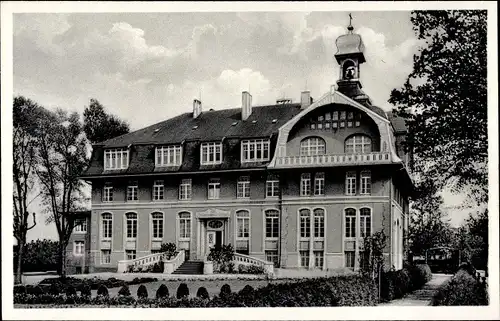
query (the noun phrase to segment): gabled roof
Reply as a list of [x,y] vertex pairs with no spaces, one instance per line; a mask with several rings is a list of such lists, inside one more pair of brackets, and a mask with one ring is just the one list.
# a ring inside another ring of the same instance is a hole
[[300,104],[295,103],[291,104],[284,104],[264,106],[257,106],[252,108],[252,113],[247,120],[241,121],[241,108],[207,111],[202,112],[197,118],[193,118],[191,113],[185,113],[139,130],[97,144],[105,148],[120,147],[125,147],[131,144],[148,144],[152,145],[159,144],[176,144],[185,141],[201,141],[220,140],[225,137],[236,137],[247,138],[268,137],[277,132],[280,127],[300,112]]

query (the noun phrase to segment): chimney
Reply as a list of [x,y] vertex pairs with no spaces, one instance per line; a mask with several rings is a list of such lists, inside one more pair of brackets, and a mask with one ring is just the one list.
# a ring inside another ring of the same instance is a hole
[[201,113],[202,111],[202,104],[200,100],[196,99],[194,99],[193,102],[193,118],[197,118]]
[[251,115],[252,111],[252,96],[249,92],[245,91],[243,91],[242,94],[242,120],[246,120]]
[[301,93],[301,109],[304,109],[310,106],[312,102],[312,99],[310,95],[310,91],[304,91],[302,92]]

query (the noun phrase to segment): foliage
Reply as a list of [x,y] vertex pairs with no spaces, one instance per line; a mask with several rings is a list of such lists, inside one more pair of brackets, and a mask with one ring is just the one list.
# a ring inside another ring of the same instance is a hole
[[488,305],[488,298],[487,287],[485,283],[480,283],[464,269],[460,269],[450,280],[441,286],[434,296],[431,304],[434,306],[455,306]]
[[245,285],[245,287],[237,293],[240,295],[243,296],[251,296],[253,295],[255,291],[253,287],[249,285]]
[[152,267],[151,273],[163,273],[164,269],[163,261],[161,259],[160,261],[155,263]]
[[225,283],[221,288],[219,296],[222,298],[229,296],[232,292],[229,284]]
[[148,298],[148,292],[146,287],[142,284],[141,284],[138,289],[137,292],[137,297],[142,299],[147,298]]
[[470,262],[478,269],[488,270],[488,251],[489,243],[488,226],[489,222],[488,215],[488,208],[474,215],[470,215],[466,222],[458,229],[457,238],[457,246],[461,253],[462,261]]
[[414,57],[413,70],[402,88],[393,90],[389,101],[396,106],[395,113],[405,119],[409,130],[406,140],[406,148],[415,153],[415,169],[422,177],[434,180],[439,188],[449,186],[455,191],[467,191],[471,198],[471,202],[486,203],[488,196],[488,176],[487,165],[488,153],[487,130],[487,27],[487,14],[485,10],[451,10],[449,11],[413,11],[411,20],[416,34],[422,45]]
[[165,284],[161,284],[159,288],[157,289],[155,298],[158,299],[164,298],[169,296],[169,291],[166,285]]
[[129,285],[123,285],[120,289],[118,293],[119,295],[124,296],[130,296],[131,294],[130,290],[128,286]]
[[364,237],[363,242],[363,249],[364,255],[361,256],[360,261],[361,273],[373,278],[377,275],[380,268],[383,268],[384,262],[383,251],[386,245],[386,240],[387,238],[383,230],[381,230],[369,235]]
[[247,265],[240,264],[238,267],[237,273],[242,274],[264,274],[265,272],[265,270],[263,266],[255,265],[256,264]]
[[173,258],[171,257],[174,257],[177,251],[176,244],[171,242],[167,243],[165,243],[161,244],[160,251],[166,254],[165,255],[166,260],[169,260]]
[[[45,239],[43,240],[38,240],[29,242],[25,244],[23,254],[22,262],[23,272],[44,271],[56,270],[58,266],[58,243],[59,242]],[[15,254],[15,258],[17,258],[16,252]]]
[[109,296],[109,293],[108,288],[104,285],[100,285],[97,290],[97,295],[100,296],[107,296],[105,297]]
[[407,269],[402,269],[400,270],[392,270],[382,273],[381,280],[381,290],[380,292],[382,301],[389,301],[403,297],[407,293],[414,289],[413,288],[410,277],[410,274]]
[[91,296],[92,292],[91,294],[91,287],[88,285],[86,284],[81,287],[81,295],[84,296]]
[[189,289],[186,283],[181,283],[178,288],[177,291],[176,295],[177,299],[180,299],[184,297],[188,297],[189,295]]
[[90,99],[90,103],[88,107],[86,107],[83,114],[84,118],[84,131],[88,140],[93,144],[107,140],[127,133],[130,131],[129,125],[115,116],[106,113],[103,106],[95,99]]
[[430,267],[426,264],[417,264],[415,265],[411,265],[406,268],[408,270],[412,285],[412,290],[420,289],[422,287],[429,281],[432,279],[432,273]]
[[197,292],[196,297],[204,299],[208,299],[209,297],[209,296],[208,292],[206,288],[202,286],[201,288],[200,286]]
[[[207,258],[208,260],[213,262],[214,272],[218,272],[222,273],[229,272],[230,264],[234,257],[235,252],[233,247],[231,244],[223,245],[219,247],[210,248],[210,252]],[[232,269],[234,270],[234,265],[232,265]]]

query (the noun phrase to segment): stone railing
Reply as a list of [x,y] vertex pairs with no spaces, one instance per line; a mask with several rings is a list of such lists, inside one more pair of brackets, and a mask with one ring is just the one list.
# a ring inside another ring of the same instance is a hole
[[184,263],[185,259],[185,251],[183,250],[179,250],[175,257],[169,260],[164,261],[164,269],[163,273],[168,274],[172,274],[178,267]]
[[274,273],[274,263],[270,262],[249,256],[238,253],[234,253],[233,263],[234,261],[235,265],[254,265],[259,266],[264,268],[265,273],[269,275],[273,275]]
[[159,262],[163,260],[164,256],[165,253],[155,253],[149,255],[131,260],[122,260],[118,262],[118,267],[117,272],[120,273],[124,273],[128,271],[128,267],[131,266],[138,266],[145,267]]
[[276,167],[286,168],[289,167],[308,167],[312,166],[319,167],[324,167],[340,165],[374,164],[391,163],[391,154],[388,152],[371,152],[373,153],[359,154],[348,154],[326,155],[298,156],[290,156],[278,157],[276,160]]

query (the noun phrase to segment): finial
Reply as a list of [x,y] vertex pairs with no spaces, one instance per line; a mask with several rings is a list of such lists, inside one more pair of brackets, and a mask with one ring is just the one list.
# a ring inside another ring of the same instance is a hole
[[349,15],[349,20],[350,18],[349,26],[347,28],[350,34],[351,32],[352,34],[353,29],[354,29],[352,25],[352,16],[350,12]]

